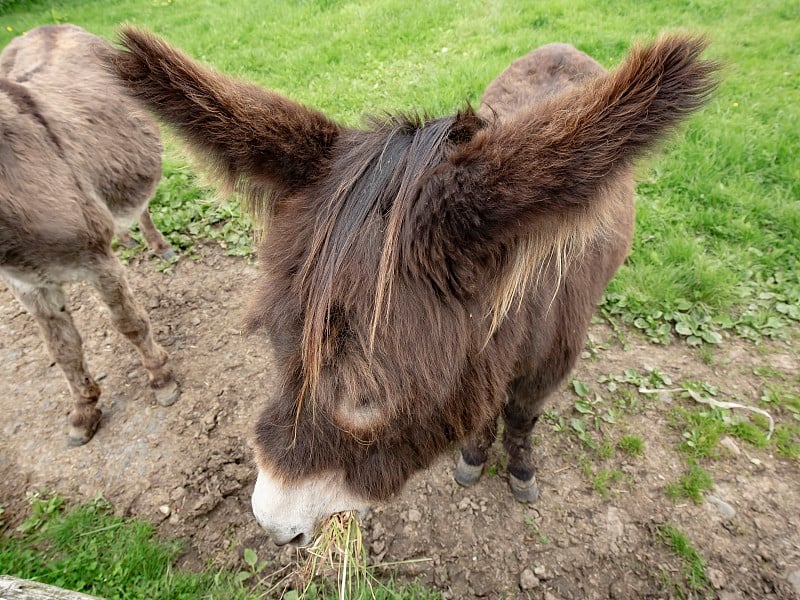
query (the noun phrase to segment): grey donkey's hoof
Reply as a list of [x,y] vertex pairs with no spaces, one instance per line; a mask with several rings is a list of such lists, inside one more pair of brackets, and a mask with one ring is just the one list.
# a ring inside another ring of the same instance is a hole
[[480,479],[485,463],[478,465],[469,465],[464,459],[461,454],[454,473],[454,478],[457,483],[465,487],[471,486],[477,483]]
[[100,423],[99,415],[95,422],[87,427],[80,427],[70,426],[67,443],[71,447],[76,447],[84,445],[92,439]]
[[130,249],[135,248],[139,246],[139,242],[131,237],[127,236],[120,235],[117,237],[117,241],[122,248]]
[[519,479],[513,475],[509,473],[509,484],[515,499],[522,503],[531,503],[537,500],[539,493],[539,489],[534,475],[529,480],[525,481]]
[[156,254],[163,260],[169,262],[177,259],[178,256],[171,247],[169,247],[162,251]]
[[157,388],[152,388],[157,402],[161,406],[168,407],[175,403],[178,399],[180,395],[180,389],[177,383],[174,379],[170,379],[164,386]]

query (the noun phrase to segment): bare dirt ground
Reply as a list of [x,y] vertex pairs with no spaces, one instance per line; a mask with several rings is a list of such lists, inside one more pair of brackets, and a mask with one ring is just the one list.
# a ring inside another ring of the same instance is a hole
[[[715,482],[714,496],[722,502],[670,501],[664,489],[686,471],[685,461],[676,449],[682,434],[670,424],[669,409],[683,400],[665,393],[642,399],[642,407],[607,429],[612,440],[629,433],[643,437],[646,450],[637,458],[618,452],[607,463],[622,474],[603,496],[593,487],[590,474],[600,467],[571,433],[553,431],[552,420],[540,423],[535,432],[541,494],[537,504],[527,507],[513,501],[502,469],[491,469],[474,489],[460,489],[450,477],[456,451],[413,479],[395,502],[375,508],[363,525],[373,562],[403,562],[385,570],[403,581],[416,579],[452,598],[666,598],[694,594],[686,587],[684,563],[659,540],[658,527],[670,522],[683,531],[707,563],[708,588],[698,594],[724,598],[796,598],[800,580],[800,471],[797,463],[741,442],[706,465]],[[250,513],[249,500],[255,475],[246,441],[259,408],[267,399],[275,376],[266,339],[240,336],[240,323],[257,267],[207,245],[199,259],[184,258],[167,273],[159,273],[153,260],[138,258],[129,265],[129,282],[150,313],[158,338],[169,351],[184,394],[169,409],[157,406],[146,385],[146,376],[132,348],[114,331],[91,290],[83,284],[72,287],[71,304],[92,372],[101,377],[103,420],[94,440],[79,449],[66,447],[66,416],[71,401],[62,375],[49,359],[33,321],[0,284],[0,500],[10,520],[22,518],[27,508],[26,492],[46,488],[76,502],[102,494],[121,512],[157,522],[162,534],[187,539],[186,565],[235,564],[245,547],[253,548],[276,570],[296,558],[292,550],[275,548],[262,534]],[[575,376],[590,383],[602,375],[655,366],[675,381],[704,380],[755,404],[761,390],[753,368],[768,365],[795,382],[800,366],[800,352],[787,344],[751,345],[726,340],[708,366],[681,343],[664,349],[630,337],[624,350],[603,325],[595,325],[592,336],[609,347],[580,363]],[[566,387],[551,401],[555,418],[573,416],[574,395]],[[489,463],[503,463],[498,444]]]

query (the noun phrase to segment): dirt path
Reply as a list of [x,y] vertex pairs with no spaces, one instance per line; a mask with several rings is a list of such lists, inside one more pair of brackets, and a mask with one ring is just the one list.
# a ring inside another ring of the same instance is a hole
[[[451,481],[455,452],[413,479],[397,501],[375,509],[363,526],[374,562],[431,559],[394,568],[390,572],[442,590],[445,597],[618,598],[671,597],[686,586],[685,564],[659,540],[659,527],[670,522],[682,530],[707,563],[708,592],[720,598],[795,598],[800,578],[800,473],[798,464],[741,442],[704,466],[714,478],[716,503],[671,502],[664,489],[686,471],[685,461],[676,449],[682,434],[670,425],[670,409],[682,400],[665,393],[646,397],[614,425],[602,426],[611,441],[630,433],[644,438],[645,450],[638,458],[619,452],[600,461],[572,433],[553,431],[553,422],[573,417],[574,396],[565,389],[552,403],[553,413],[536,431],[541,493],[538,503],[528,508],[512,501],[502,469],[491,468],[479,485],[466,491]],[[131,286],[149,309],[158,337],[170,352],[184,395],[172,408],[157,407],[145,384],[146,376],[134,353],[111,327],[94,296],[84,284],[73,287],[71,304],[92,372],[102,377],[104,419],[94,441],[78,449],[66,448],[66,424],[69,396],[60,371],[51,364],[32,320],[0,285],[0,468],[0,500],[12,520],[26,509],[25,491],[46,488],[76,502],[102,493],[120,511],[158,522],[163,533],[189,539],[188,564],[234,563],[245,547],[254,548],[275,570],[295,558],[291,550],[279,550],[265,540],[250,513],[249,498],[255,476],[246,442],[252,423],[274,380],[269,348],[263,337],[241,337],[240,321],[257,267],[207,246],[200,261],[184,258],[168,273],[157,273],[155,261],[139,259],[129,265]],[[681,344],[665,349],[632,339],[625,351],[616,342],[581,363],[575,377],[593,383],[598,376],[654,366],[676,381],[703,380],[754,403],[760,395],[760,381],[752,375],[754,367],[769,365],[798,385],[799,352],[787,345],[771,345],[766,352],[728,342],[714,355],[713,366],[705,365]],[[598,493],[597,477],[604,468],[612,474],[605,494]],[[592,333],[599,342],[611,338],[605,327],[597,325]],[[490,464],[503,462],[497,446]]]

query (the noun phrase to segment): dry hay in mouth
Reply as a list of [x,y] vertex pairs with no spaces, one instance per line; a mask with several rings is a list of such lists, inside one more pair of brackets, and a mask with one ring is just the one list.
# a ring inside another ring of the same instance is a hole
[[362,597],[366,592],[367,597],[375,596],[372,592],[372,577],[368,570],[368,559],[357,511],[349,511],[333,514],[320,529],[311,545],[306,550],[306,559],[299,569],[300,580],[303,588],[302,597],[308,592],[317,575],[326,576],[336,574],[337,591],[340,599]]
[[328,589],[329,582],[335,581],[337,597],[341,600],[352,599],[375,599],[377,588],[389,589],[375,577],[374,571],[378,568],[396,567],[405,564],[430,561],[429,557],[370,565],[357,511],[348,511],[334,514],[328,518],[316,534],[310,546],[297,550],[297,562],[293,569],[288,565],[262,580],[262,584],[271,581],[267,594],[283,589],[282,597],[300,600],[307,598],[318,598],[323,589]]

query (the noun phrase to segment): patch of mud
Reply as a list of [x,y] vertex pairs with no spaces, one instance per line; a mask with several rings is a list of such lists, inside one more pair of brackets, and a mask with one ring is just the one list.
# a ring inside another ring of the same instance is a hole
[[[184,258],[167,273],[157,273],[155,261],[138,259],[128,266],[128,280],[149,313],[159,340],[169,352],[183,392],[173,407],[159,407],[146,385],[146,376],[132,348],[115,332],[89,287],[74,285],[69,300],[92,373],[101,378],[103,421],[94,439],[83,448],[66,447],[66,415],[71,404],[65,381],[46,353],[34,322],[0,285],[0,499],[9,521],[20,520],[26,509],[25,492],[45,488],[76,502],[102,494],[121,512],[157,522],[163,534],[187,539],[186,565],[235,564],[246,547],[254,548],[275,570],[295,559],[291,549],[279,550],[266,540],[251,515],[249,497],[256,476],[246,438],[275,381],[269,346],[262,336],[242,337],[240,323],[257,271],[254,265],[207,246],[200,260]],[[686,469],[676,448],[681,434],[669,425],[669,410],[676,400],[662,393],[610,428],[614,439],[629,433],[644,438],[645,450],[641,457],[626,457],[618,452],[611,463],[623,476],[604,497],[596,491],[586,473],[586,452],[575,438],[542,421],[535,432],[541,494],[535,506],[516,504],[509,492],[503,469],[491,468],[473,489],[458,488],[450,475],[456,451],[413,479],[395,502],[375,508],[363,524],[372,562],[401,562],[385,571],[441,590],[445,598],[665,598],[677,596],[671,581],[683,581],[682,563],[658,540],[658,527],[670,522],[680,528],[707,562],[710,589],[718,598],[797,598],[792,579],[800,577],[800,472],[797,464],[739,442],[740,453],[726,452],[704,466],[714,477],[716,502],[674,504],[664,492]],[[800,364],[797,351],[788,345],[772,345],[763,353],[751,345],[725,344],[708,367],[681,344],[663,349],[632,338],[626,350],[613,343],[594,359],[582,360],[574,376],[591,383],[600,375],[653,366],[677,380],[704,380],[755,404],[761,391],[752,369],[767,365],[796,378]],[[566,389],[551,401],[554,415],[570,420],[574,398]],[[592,335],[600,341],[611,337],[605,326],[594,326]],[[504,464],[498,443],[488,465]]]

